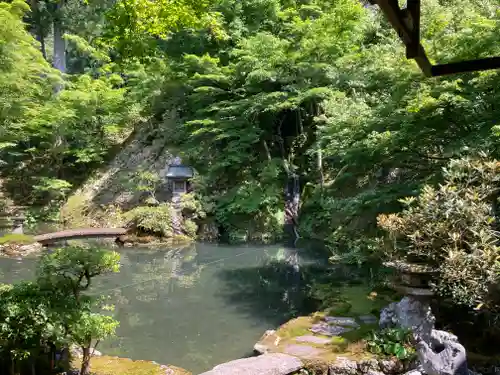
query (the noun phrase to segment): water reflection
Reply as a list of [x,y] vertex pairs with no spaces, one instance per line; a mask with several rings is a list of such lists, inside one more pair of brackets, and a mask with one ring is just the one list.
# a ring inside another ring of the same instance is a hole
[[253,345],[265,330],[273,327],[270,323],[248,315],[220,292],[226,288],[227,281],[219,275],[225,271],[261,265],[276,254],[279,248],[253,247],[235,247],[199,244],[188,248],[156,251],[136,249],[122,250],[122,270],[118,276],[112,275],[101,282],[100,290],[107,290],[116,304],[115,316],[121,322],[117,338],[106,342],[102,348],[105,353],[178,365],[197,373],[207,370],[219,363],[248,355]]
[[[115,307],[114,315],[121,322],[115,338],[103,343],[100,349],[107,354],[154,361],[183,367],[196,374],[209,369],[219,363],[249,355],[254,344],[265,330],[274,328],[301,308],[303,304],[303,291],[295,281],[305,280],[304,275],[309,266],[301,267],[297,274],[296,262],[289,262],[290,255],[278,247],[235,247],[215,245],[199,244],[185,248],[149,250],[140,248],[120,250],[122,267],[119,274],[108,275],[96,281],[92,289],[93,293],[106,293]],[[25,259],[20,262],[8,259],[0,259],[0,274],[3,281],[10,281],[30,277],[34,268],[34,259]]]

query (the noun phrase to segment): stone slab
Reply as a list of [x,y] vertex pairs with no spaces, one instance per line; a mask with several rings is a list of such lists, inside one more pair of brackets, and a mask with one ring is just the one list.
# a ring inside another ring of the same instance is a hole
[[300,336],[295,338],[296,342],[301,342],[317,344],[324,345],[331,343],[331,339],[319,337],[311,335],[303,335],[305,336]]
[[327,336],[337,336],[346,332],[348,332],[352,330],[352,328],[343,327],[339,326],[331,325],[325,322],[321,322],[321,323],[314,324],[310,329],[310,331],[316,334],[319,334]]
[[279,353],[274,353],[272,354],[266,354],[255,357],[240,359],[215,366],[212,370],[205,372],[199,375],[287,375],[295,372],[302,368],[303,364],[301,360],[293,356]]
[[283,351],[287,354],[294,356],[305,358],[311,358],[316,357],[321,355],[326,351],[323,349],[321,349],[306,345],[301,345],[289,344],[284,347]]
[[326,316],[324,319],[327,323],[335,325],[344,326],[355,327],[359,327],[359,325],[354,318],[348,317],[342,317]]
[[265,345],[260,343],[256,343],[254,346],[254,351],[260,354],[263,354],[271,352],[271,350],[269,347]]
[[376,316],[369,314],[371,315],[365,315],[359,316],[359,319],[365,324],[377,324],[378,322],[378,320]]

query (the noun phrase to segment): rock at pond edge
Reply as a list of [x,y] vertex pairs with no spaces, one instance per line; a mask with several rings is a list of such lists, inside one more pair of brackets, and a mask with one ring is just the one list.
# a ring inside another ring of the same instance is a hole
[[215,366],[212,370],[205,372],[199,375],[286,375],[291,374],[299,370],[304,366],[301,360],[293,356],[279,353],[274,353],[272,354],[266,354],[255,357],[245,358],[232,361]]
[[323,318],[325,322],[332,325],[345,326],[357,328],[359,327],[359,325],[354,318],[350,317],[341,317],[331,316],[327,316]]
[[344,333],[351,331],[353,328],[349,328],[330,324],[325,322],[319,322],[321,323],[314,324],[310,329],[310,331],[316,334],[318,334],[326,336],[338,336]]
[[305,343],[309,343],[322,345],[326,345],[330,343],[331,343],[331,339],[316,336],[310,335],[302,335],[304,336],[299,336],[295,338],[295,341]]
[[36,243],[22,245],[13,243],[9,244],[0,245],[0,254],[10,257],[16,256],[23,257],[35,253],[40,252],[43,248],[42,244],[35,242]]
[[306,359],[310,359],[317,358],[324,354],[327,354],[327,350],[314,347],[308,345],[288,344],[283,348],[283,352],[290,355],[295,356]]
[[332,375],[379,375],[383,374],[387,375],[392,374],[400,374],[404,369],[403,363],[395,359],[381,359],[383,360],[372,359],[356,361],[348,358],[339,356],[334,363],[329,365],[329,374]]

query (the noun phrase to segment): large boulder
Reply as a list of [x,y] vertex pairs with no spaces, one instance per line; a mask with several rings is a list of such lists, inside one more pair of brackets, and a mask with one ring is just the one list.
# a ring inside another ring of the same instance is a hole
[[435,321],[435,317],[432,312],[429,303],[423,301],[414,297],[408,296],[403,298],[400,302],[396,302],[392,303],[382,310],[380,314],[380,318],[379,322],[380,328],[388,328],[397,327],[410,329],[423,340],[429,343],[431,338],[431,333],[434,328]]
[[467,364],[466,351],[464,347],[456,340],[456,336],[446,333],[448,332],[433,330],[430,344],[421,339],[416,345],[416,348],[421,368],[426,375],[469,375]]
[[458,342],[458,338],[454,335],[447,332],[434,329],[435,318],[428,303],[412,296],[408,296],[403,298],[400,302],[392,303],[381,311],[379,324],[381,328],[391,328],[395,327],[411,329],[416,343],[415,347],[417,352],[418,359],[416,367],[404,375],[469,375],[469,371],[467,366],[466,351],[464,347]]
[[212,370],[199,375],[286,375],[291,374],[299,370],[304,366],[301,360],[295,357],[289,355],[278,353],[274,353],[272,354],[266,354],[255,357],[240,359],[215,366]]

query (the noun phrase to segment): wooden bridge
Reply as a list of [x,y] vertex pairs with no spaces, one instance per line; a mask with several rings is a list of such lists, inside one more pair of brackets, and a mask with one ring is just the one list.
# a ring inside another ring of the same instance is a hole
[[123,228],[89,228],[87,229],[79,229],[67,230],[35,236],[34,240],[44,245],[48,245],[56,242],[61,241],[76,239],[101,238],[117,238],[117,239],[121,236],[126,234],[127,230]]

